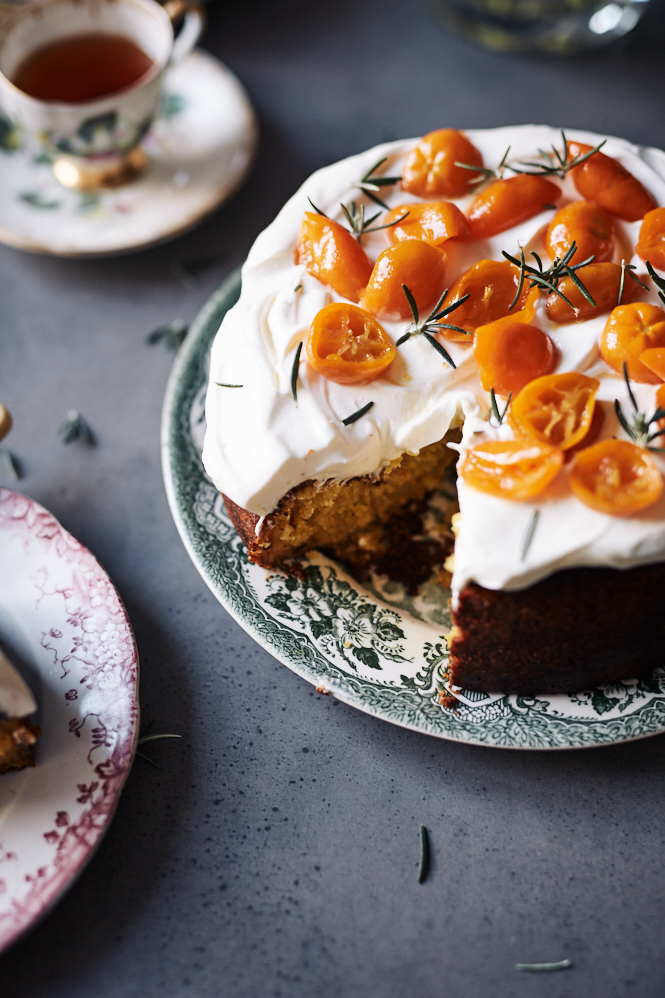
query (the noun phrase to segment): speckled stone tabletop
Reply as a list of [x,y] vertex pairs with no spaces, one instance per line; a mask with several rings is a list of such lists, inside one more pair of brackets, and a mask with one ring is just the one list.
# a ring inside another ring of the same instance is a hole
[[[50,509],[104,563],[127,605],[140,649],[142,719],[184,738],[151,746],[159,770],[138,758],[109,832],[86,871],[50,915],[0,960],[2,998],[442,998],[656,997],[663,994],[665,897],[661,874],[665,827],[665,738],[610,748],[553,754],[484,749],[438,741],[378,721],[316,692],[257,646],[217,604],[190,562],[167,509],[159,460],[159,411],[172,357],[163,346],[146,346],[146,332],[177,317],[190,321],[286,199],[313,169],[388,138],[415,135],[443,125],[478,127],[534,121],[590,129],[665,148],[662,82],[665,11],[654,6],[629,42],[603,53],[563,60],[495,55],[447,34],[418,0],[371,0],[232,4],[220,0],[212,6],[204,46],[228,64],[244,82],[259,114],[263,138],[254,173],[235,200],[188,236],[158,249],[118,260],[76,261],[33,256],[0,247],[0,397],[16,417],[10,443],[25,472],[19,487]],[[99,439],[95,449],[58,443],[54,430],[71,407],[83,411]],[[425,884],[417,884],[420,823],[430,828],[433,867]],[[223,254],[185,288],[172,265]],[[516,962],[572,960],[572,969],[548,974],[518,973]]]

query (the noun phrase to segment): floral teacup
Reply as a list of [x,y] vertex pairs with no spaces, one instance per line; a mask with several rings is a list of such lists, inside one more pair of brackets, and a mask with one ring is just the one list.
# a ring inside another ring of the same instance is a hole
[[[53,167],[57,179],[66,186],[86,190],[122,184],[140,173],[148,162],[140,143],[153,121],[160,99],[164,72],[168,65],[183,58],[195,45],[203,27],[202,12],[176,0],[164,8],[154,0],[35,0],[9,17],[0,28],[0,104],[5,115],[17,126],[38,136],[54,160]],[[125,36],[135,42],[151,60],[151,66],[136,82],[121,90],[92,100],[73,103],[35,98],[18,89],[11,80],[26,56],[48,43],[73,36],[100,33]],[[185,12],[185,21],[179,36],[175,39],[169,7],[175,16]]]

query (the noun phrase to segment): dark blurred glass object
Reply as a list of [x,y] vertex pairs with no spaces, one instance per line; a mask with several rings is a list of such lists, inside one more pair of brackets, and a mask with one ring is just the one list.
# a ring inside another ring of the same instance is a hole
[[426,0],[429,7],[450,28],[473,39],[488,48],[500,51],[540,51],[561,54],[600,48],[624,36],[635,27],[648,6],[649,0]]

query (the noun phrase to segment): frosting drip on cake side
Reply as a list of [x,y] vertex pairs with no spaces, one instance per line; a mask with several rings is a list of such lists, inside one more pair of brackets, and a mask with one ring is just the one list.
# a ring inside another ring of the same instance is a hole
[[[422,336],[413,336],[397,349],[397,358],[380,379],[361,385],[338,385],[319,376],[303,359],[299,372],[296,406],[291,395],[291,373],[297,343],[303,339],[313,319],[327,303],[345,300],[294,263],[294,253],[304,212],[312,210],[307,198],[336,221],[344,221],[340,204],[363,199],[355,184],[381,157],[389,157],[381,170],[396,175],[417,139],[383,145],[314,173],[254,243],[243,269],[242,297],[226,316],[213,346],[206,410],[207,428],[202,460],[215,485],[239,506],[265,517],[288,491],[305,480],[341,479],[376,473],[405,452],[414,453],[442,438],[452,424],[465,420],[462,448],[493,436],[513,436],[507,425],[493,431],[487,424],[488,396],[480,384],[471,346],[443,340],[458,369],[452,370]],[[459,482],[461,521],[455,549],[454,592],[473,580],[490,589],[520,589],[562,567],[599,564],[625,567],[665,559],[665,496],[641,514],[625,519],[595,512],[573,496],[565,483],[565,469],[551,486],[530,503],[494,498]],[[625,382],[599,358],[598,343],[608,314],[583,322],[557,326],[548,320],[541,298],[533,322],[547,333],[558,347],[557,373],[577,370],[601,380],[598,396],[606,416],[601,438],[615,436],[619,429],[613,409],[614,398],[629,406]],[[491,239],[443,246],[448,256],[448,285],[480,258],[502,260],[501,252],[542,251],[542,234],[553,213],[549,210]],[[464,133],[481,152],[486,166],[495,167],[510,144],[510,162],[533,159],[539,149],[561,144],[560,131],[542,126],[522,126]],[[665,155],[657,150],[641,150],[619,139],[608,139],[603,151],[618,160],[644,184],[659,204],[665,205]],[[631,259],[643,274],[645,265],[631,253],[641,225],[614,219],[618,242],[614,260]],[[361,244],[372,261],[390,244],[384,231],[364,236]],[[381,198],[391,207],[421,200],[396,187],[382,189]],[[632,385],[642,410],[655,410],[655,385]],[[384,329],[396,342],[410,323],[382,322]],[[605,136],[569,131],[567,137],[596,146]],[[579,198],[569,177],[565,178],[559,205]],[[537,528],[523,559],[524,539],[536,507],[539,512]],[[363,418],[346,427],[341,421],[370,402],[375,404]],[[472,195],[454,201],[464,211],[473,199]],[[655,293],[645,293],[643,300],[658,303]],[[239,388],[218,387],[217,382],[244,386]]]

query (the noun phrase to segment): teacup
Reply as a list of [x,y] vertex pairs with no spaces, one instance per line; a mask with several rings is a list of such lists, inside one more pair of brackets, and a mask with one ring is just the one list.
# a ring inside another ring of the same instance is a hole
[[[185,0],[173,0],[164,7],[153,0],[35,0],[7,18],[0,27],[0,106],[11,122],[25,131],[37,135],[53,159],[53,170],[58,180],[67,187],[88,190],[120,185],[137,176],[147,165],[147,156],[139,143],[152,124],[160,99],[164,73],[168,65],[181,60],[195,45],[204,26],[201,8],[190,9]],[[74,36],[88,34],[122,35],[130,39],[152,60],[149,69],[132,84],[123,89],[91,100],[72,102],[38,99],[18,89],[11,80],[26,58],[44,46]],[[175,38],[172,20],[183,14],[185,19],[180,34]]]

